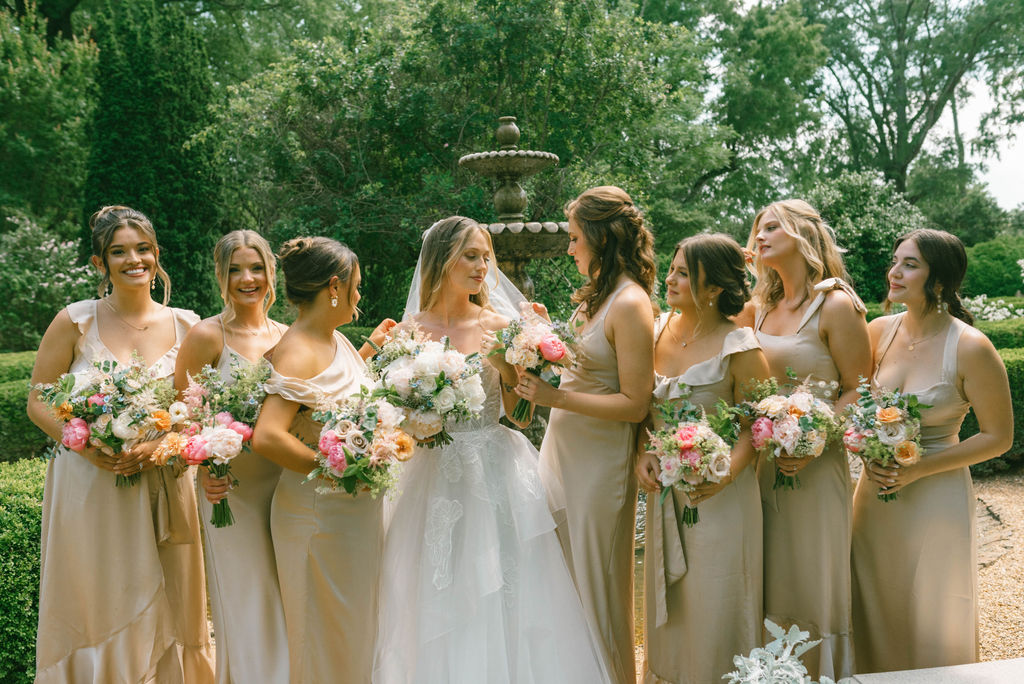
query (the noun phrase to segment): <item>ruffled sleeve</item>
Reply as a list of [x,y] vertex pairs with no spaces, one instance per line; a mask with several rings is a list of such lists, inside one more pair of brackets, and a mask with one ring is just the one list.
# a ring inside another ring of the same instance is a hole
[[72,322],[76,325],[81,335],[84,336],[94,323],[96,312],[96,304],[97,300],[82,300],[67,305],[66,309]]
[[286,399],[314,409],[326,401],[330,402],[339,400],[358,392],[360,384],[369,381],[365,364],[352,345],[341,333],[335,332],[337,348],[335,356],[331,364],[319,374],[309,379],[300,379],[283,375],[277,372],[271,362],[271,374],[264,387],[268,394],[277,394]]
[[864,303],[851,286],[845,281],[839,278],[829,278],[815,285],[813,289],[815,293],[826,293],[833,290],[841,290],[848,294],[853,302],[856,310],[860,313],[865,313],[867,309]]
[[285,399],[311,408],[315,408],[326,400],[326,396],[322,389],[315,385],[310,381],[282,375],[275,370],[272,363],[270,369],[270,375],[264,386],[266,393],[279,395]]
[[752,329],[747,326],[729,332],[723,341],[723,346],[718,355],[692,366],[679,376],[670,378],[657,376],[654,392],[655,400],[660,401],[677,399],[689,393],[688,389],[720,382],[724,379],[729,367],[730,357],[735,354],[755,349],[760,349],[760,345]]

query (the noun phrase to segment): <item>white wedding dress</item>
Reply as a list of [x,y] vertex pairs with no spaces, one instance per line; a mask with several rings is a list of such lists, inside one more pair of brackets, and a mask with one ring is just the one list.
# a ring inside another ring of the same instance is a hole
[[484,363],[483,382],[488,397],[480,418],[450,428],[454,443],[438,449],[417,448],[413,458],[405,464],[385,544],[380,595],[381,608],[373,678],[377,684],[542,684],[593,684],[608,681],[558,541],[546,493],[538,471],[538,453],[524,436],[499,424],[500,404],[499,375],[490,365]]

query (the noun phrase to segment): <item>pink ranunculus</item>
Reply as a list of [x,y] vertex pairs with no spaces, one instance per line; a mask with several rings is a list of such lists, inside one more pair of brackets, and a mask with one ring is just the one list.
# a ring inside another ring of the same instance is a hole
[[694,425],[687,425],[676,431],[675,436],[678,442],[679,448],[682,453],[694,448],[697,433],[697,427]]
[[226,427],[231,425],[231,423],[235,422],[233,416],[227,411],[217,413],[214,417],[215,421],[221,425],[226,426]]
[[87,446],[90,436],[90,429],[86,421],[78,416],[68,421],[62,428],[62,445],[75,452],[80,452]]
[[699,470],[702,456],[698,450],[694,448],[690,448],[681,452],[680,456],[681,460],[695,470]]
[[756,419],[751,426],[752,438],[752,446],[756,449],[762,449],[771,438],[773,433],[773,424],[770,418],[762,416]]
[[209,455],[209,447],[206,439],[200,435],[195,435],[189,438],[182,450],[182,455],[189,465],[197,465],[203,462]]
[[331,448],[338,444],[342,441],[338,433],[334,429],[329,429],[323,433],[319,441],[318,446],[319,451],[326,456],[330,453]]
[[859,453],[863,447],[863,444],[865,440],[865,435],[852,427],[849,427],[845,432],[843,438],[843,443],[848,451],[855,454]]
[[550,362],[557,362],[562,360],[566,354],[566,348],[563,342],[554,334],[549,334],[542,337],[538,345],[539,350],[544,359]]
[[340,443],[335,443],[329,450],[326,455],[327,465],[334,474],[339,477],[343,476],[344,472],[347,467],[348,463],[346,458],[344,446]]
[[98,393],[90,396],[87,400],[87,404],[90,406],[96,406],[100,407],[104,406],[106,402],[106,397],[102,394]]
[[235,421],[228,425],[227,427],[237,433],[242,437],[243,442],[249,441],[251,439],[253,432],[252,428],[248,425],[239,421]]

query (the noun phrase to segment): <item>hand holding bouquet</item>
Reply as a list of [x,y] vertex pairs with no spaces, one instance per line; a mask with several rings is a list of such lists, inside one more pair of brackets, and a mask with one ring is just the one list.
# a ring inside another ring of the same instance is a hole
[[[503,353],[506,361],[550,382],[560,373],[562,368],[573,366],[576,356],[576,338],[569,323],[560,321],[548,321],[534,310],[532,304],[524,302],[520,304],[521,316],[496,334],[501,347],[492,353]],[[511,419],[522,424],[530,418],[532,407],[529,401],[520,397],[513,410]]]
[[[893,390],[880,389],[873,391],[866,381],[857,388],[860,395],[857,403],[847,407],[847,427],[843,436],[844,445],[849,452],[859,455],[865,462],[876,461],[887,467],[915,465],[920,459],[920,409],[931,407],[920,403],[915,395]],[[898,492],[886,492],[880,489],[877,495],[883,502],[898,499]]]
[[[42,402],[52,407],[58,418],[64,422],[61,444],[71,450],[80,453],[91,445],[112,457],[141,442],[153,439],[185,420],[186,415],[183,404],[174,401],[176,393],[169,379],[157,379],[134,352],[129,365],[120,365],[114,360],[95,361],[91,371],[77,375],[65,372],[54,384],[36,385]],[[135,486],[141,477],[138,472],[128,475],[117,474],[115,481],[117,487]]]
[[447,337],[440,342],[431,340],[415,325],[403,327],[382,346],[367,365],[376,383],[371,396],[384,400],[401,411],[404,417],[403,430],[415,439],[429,447],[443,446],[452,442],[445,426],[452,420],[465,420],[478,416],[483,407],[485,396],[480,376],[481,368],[479,356],[475,354],[467,356],[452,348]]
[[[658,407],[665,421],[665,427],[657,431],[648,431],[649,439],[647,452],[658,458],[660,470],[659,480],[663,487],[659,503],[663,503],[671,486],[687,495],[704,482],[719,483],[729,476],[731,465],[731,447],[737,439],[739,427],[736,418],[736,411],[720,400],[714,414],[708,415],[685,398],[672,402],[666,402]],[[698,508],[689,505],[688,497],[682,515],[682,523],[691,527],[699,521]]]
[[[770,379],[754,386],[745,410],[753,420],[751,427],[752,446],[770,461],[781,456],[800,459],[811,459],[820,456],[828,442],[838,436],[838,425],[831,407],[825,402],[813,396],[804,385],[800,385],[789,395],[780,394],[776,379]],[[793,489],[801,486],[797,475],[787,475],[777,469],[773,489]]]
[[394,465],[412,458],[415,441],[399,427],[405,419],[402,411],[381,399],[374,399],[368,388],[361,388],[361,392],[340,404],[314,412],[313,419],[324,423],[316,450],[316,468],[309,473],[308,480],[319,478],[328,483],[332,489],[341,488],[354,496],[360,487],[365,488],[373,499],[390,490],[395,483]]

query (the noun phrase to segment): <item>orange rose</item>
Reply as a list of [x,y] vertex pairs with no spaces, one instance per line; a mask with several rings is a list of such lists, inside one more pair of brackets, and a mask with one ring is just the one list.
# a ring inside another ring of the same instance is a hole
[[151,455],[152,462],[158,466],[164,466],[172,458],[179,455],[186,440],[184,436],[175,432],[167,434]]
[[65,401],[60,405],[55,408],[55,412],[58,418],[63,421],[69,421],[72,417],[73,408],[71,404]]
[[897,422],[902,419],[902,413],[899,408],[890,406],[891,407],[879,408],[876,411],[876,420],[884,424]]
[[920,458],[920,452],[917,444],[909,439],[898,444],[895,448],[894,453],[894,457],[897,463],[902,466],[910,466],[916,464]]
[[794,406],[790,406],[788,409],[788,414],[798,418],[804,415],[804,411],[798,407]]
[[394,434],[394,441],[397,448],[395,457],[402,462],[409,460],[413,454],[415,443],[413,439],[407,434],[399,430]]
[[153,421],[155,429],[162,432],[170,430],[172,423],[171,415],[166,410],[156,410],[151,414],[150,419]]

